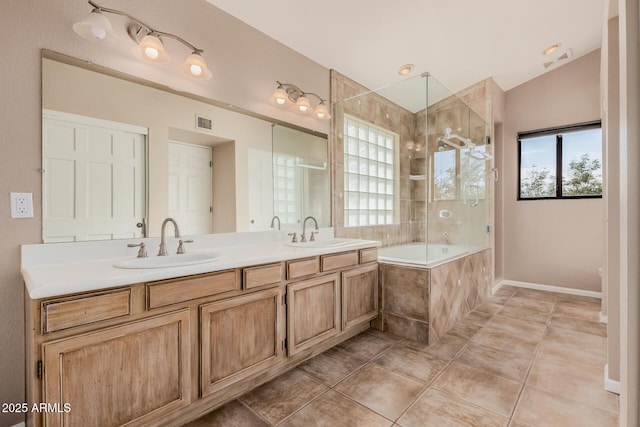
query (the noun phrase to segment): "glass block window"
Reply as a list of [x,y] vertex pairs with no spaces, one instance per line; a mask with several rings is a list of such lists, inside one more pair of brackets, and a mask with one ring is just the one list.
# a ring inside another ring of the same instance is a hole
[[389,131],[352,117],[345,115],[344,144],[344,188],[344,220],[347,227],[359,226],[393,224],[396,216],[397,182],[397,157],[398,135]]
[[274,215],[278,216],[282,223],[297,223],[299,216],[299,209],[297,193],[298,191],[297,184],[298,180],[296,176],[296,157],[273,152],[273,171],[274,193]]

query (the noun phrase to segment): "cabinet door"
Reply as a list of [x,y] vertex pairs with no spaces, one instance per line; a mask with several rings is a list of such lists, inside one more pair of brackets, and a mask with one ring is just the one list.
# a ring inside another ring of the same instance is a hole
[[339,287],[339,278],[338,273],[328,275],[292,284],[287,285],[287,328],[288,350],[289,357],[337,334],[340,330]]
[[202,306],[200,310],[201,356],[201,392],[204,397],[230,384],[251,376],[281,361],[283,344],[282,329],[282,292],[280,288],[274,288],[227,300],[210,303]]
[[346,330],[363,322],[371,320],[378,315],[378,265],[374,264],[347,271],[342,273],[342,329]]
[[[191,402],[189,310],[182,310],[123,325],[43,344],[43,392],[45,402],[57,406],[61,411],[44,413],[45,426],[97,426],[102,427],[119,426],[130,422],[135,425],[143,425]],[[68,404],[68,413],[62,409]]]

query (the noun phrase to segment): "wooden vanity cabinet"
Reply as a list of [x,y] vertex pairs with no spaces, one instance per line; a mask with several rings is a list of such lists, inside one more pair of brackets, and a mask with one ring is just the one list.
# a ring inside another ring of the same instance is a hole
[[278,287],[235,298],[210,303],[200,306],[201,368],[200,380],[202,396],[206,396],[222,389],[230,384],[251,376],[282,361],[284,344],[282,290]]
[[334,273],[287,285],[287,329],[288,355],[292,356],[301,351],[309,348],[333,336],[337,335],[340,331],[340,310],[339,275]]
[[27,413],[29,426],[136,426],[181,425],[274,378],[285,371],[368,328],[370,320],[378,314],[377,249],[365,248],[190,276],[37,300],[26,298],[27,356],[28,376],[27,387],[28,405],[47,403],[60,411]]
[[[43,412],[44,423],[47,427],[56,426],[110,427],[133,423],[141,425],[190,404],[191,376],[190,311],[183,309],[119,326],[111,327],[94,332],[47,342],[42,345],[42,385],[43,391],[42,402],[57,404],[58,412]],[[68,404],[68,411],[63,410]]]

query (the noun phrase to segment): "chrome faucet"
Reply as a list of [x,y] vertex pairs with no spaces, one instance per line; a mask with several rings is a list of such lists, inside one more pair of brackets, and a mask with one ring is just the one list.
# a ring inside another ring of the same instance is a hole
[[180,233],[178,225],[176,221],[172,218],[167,218],[162,222],[161,231],[161,239],[158,256],[167,256],[168,254],[166,249],[165,238],[165,228],[168,222],[173,223],[175,232],[175,238],[180,238]]
[[277,219],[278,225],[278,230],[281,230],[281,223],[280,218],[276,215],[272,218],[271,222],[270,227],[271,228],[275,229],[275,222]]
[[309,219],[313,220],[315,225],[314,231],[311,232],[311,236],[309,240],[310,241],[314,241],[315,239],[315,234],[317,234],[319,229],[317,221],[313,216],[309,216],[304,219],[303,224],[303,231],[300,240],[300,242],[305,242],[307,241],[306,234],[306,224]]

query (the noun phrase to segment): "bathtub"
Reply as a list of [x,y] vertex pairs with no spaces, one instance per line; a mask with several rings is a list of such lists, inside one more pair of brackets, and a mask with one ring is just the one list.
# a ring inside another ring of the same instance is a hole
[[432,268],[475,251],[470,251],[467,245],[430,244],[420,243],[412,243],[403,245],[380,248],[378,258],[379,262],[398,264],[412,266],[420,266],[428,268]]
[[431,345],[447,334],[459,321],[489,298],[491,290],[492,260],[490,248],[486,246],[480,247],[470,247],[466,245],[456,245],[413,243],[379,249],[378,255],[379,267],[379,288],[382,296],[379,316],[373,324],[374,327],[412,340]]

